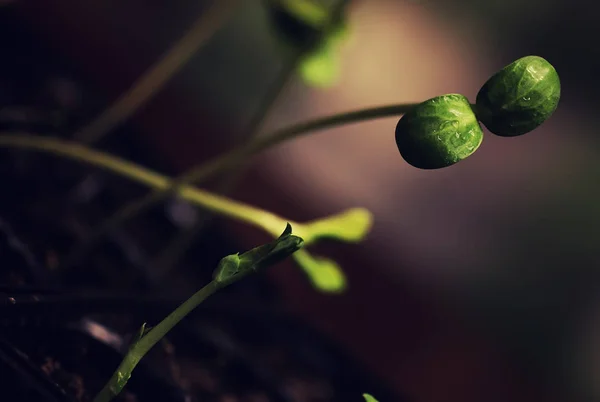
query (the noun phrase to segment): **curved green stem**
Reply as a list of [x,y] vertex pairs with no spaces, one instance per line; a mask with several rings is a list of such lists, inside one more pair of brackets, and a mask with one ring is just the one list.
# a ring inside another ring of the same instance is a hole
[[[171,180],[166,176],[115,156],[80,145],[61,140],[35,136],[24,133],[0,134],[0,147],[8,147],[26,149],[51,153],[100,167],[148,186],[157,190],[167,189],[171,184]],[[289,221],[267,211],[214,194],[185,184],[178,189],[178,195],[187,200],[206,209],[222,214],[263,229],[273,235],[278,235],[281,228]],[[290,221],[296,227],[301,229],[303,225]]]
[[[197,183],[211,177],[217,173],[228,170],[245,161],[247,157],[253,155],[284,142],[304,135],[334,127],[363,121],[400,115],[404,114],[417,104],[411,103],[385,106],[366,109],[333,115],[301,123],[277,130],[272,133],[262,136],[214,159],[191,169],[182,176],[185,183]],[[173,191],[176,189],[172,188],[167,191]]]
[[[204,209],[226,216],[262,229],[272,235],[277,236],[284,225],[288,222],[294,226],[297,233],[309,244],[322,237],[332,237],[342,239],[349,242],[359,241],[361,234],[368,230],[370,223],[370,215],[364,210],[360,208],[351,209],[339,214],[308,222],[304,224],[285,219],[275,214],[253,206],[188,185],[183,185],[177,191],[178,196]],[[148,186],[158,191],[168,188],[172,182],[168,177],[149,169],[112,155],[77,144],[57,139],[36,136],[25,133],[16,133],[10,134],[0,133],[0,147],[7,147],[46,152],[65,157],[99,167]]]
[[145,322],[130,345],[124,358],[107,383],[95,398],[93,402],[108,402],[122,391],[140,360],[177,324],[210,296],[219,290],[241,280],[245,277],[264,270],[278,263],[292,255],[303,247],[303,239],[293,234],[291,226],[288,222],[283,232],[277,239],[269,243],[254,248],[241,254],[237,253],[222,258],[213,274],[213,280],[190,297],[155,326],[148,330]]
[[141,338],[138,342],[134,343],[110,379],[97,395],[94,399],[94,402],[109,402],[122,391],[129,379],[132,372],[141,360],[155,344],[166,335],[170,330],[196,307],[219,289],[219,284],[214,281],[212,281],[197,292],[146,334],[142,334],[145,329],[145,324],[142,328]]
[[[261,136],[249,142],[206,163],[193,168],[173,181],[170,186],[162,187],[158,190],[126,205],[106,220],[84,244],[77,250],[77,254],[82,256],[86,254],[100,238],[126,221],[144,212],[175,194],[181,194],[180,189],[190,183],[196,183],[211,177],[216,174],[234,168],[245,161],[248,157],[252,155],[291,139],[317,131],[324,130],[336,126],[368,120],[393,116],[404,114],[417,104],[398,104],[355,111],[333,115],[302,123],[278,130],[269,135]],[[75,260],[74,256],[67,260]]]

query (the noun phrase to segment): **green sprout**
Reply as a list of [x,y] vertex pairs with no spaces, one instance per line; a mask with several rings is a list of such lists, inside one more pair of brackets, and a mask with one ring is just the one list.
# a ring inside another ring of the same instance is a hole
[[304,240],[300,237],[292,234],[292,229],[291,224],[287,223],[285,230],[275,241],[255,248],[240,255],[236,254],[228,256],[223,259],[214,273],[213,280],[221,287],[229,285],[239,280],[246,275],[263,270],[267,267],[275,264],[283,260],[299,250],[304,245]]
[[[347,279],[336,261],[310,254],[304,247],[328,238],[350,243],[360,242],[368,235],[373,223],[372,213],[364,208],[352,208],[333,215],[303,223],[294,222],[267,211],[194,187],[197,183],[244,164],[254,154],[302,135],[345,124],[390,116],[404,115],[397,123],[395,133],[396,146],[404,160],[415,168],[438,169],[453,165],[469,157],[481,146],[483,135],[479,120],[494,134],[506,137],[518,136],[533,130],[545,122],[557,109],[561,92],[559,74],[549,62],[539,56],[527,56],[515,61],[491,77],[479,91],[474,106],[461,94],[447,94],[418,103],[385,106],[339,114],[283,128],[268,135],[262,135],[174,179],[114,156],[76,143],[22,133],[0,133],[0,146],[48,152],[97,166],[144,184],[153,190],[150,194],[123,207],[98,228],[68,260],[67,266],[78,263],[98,239],[125,222],[172,196],[177,196],[208,210],[260,228],[275,237],[273,241],[245,252],[229,255],[221,259],[210,282],[195,293],[155,326],[149,327],[144,323],[136,333],[122,361],[109,380],[95,398],[93,402],[109,402],[123,390],[139,362],[176,325],[212,294],[254,273],[260,272],[291,256],[306,273],[314,287],[324,292],[338,293],[346,289]],[[289,43],[301,46],[304,56],[297,69],[307,84],[323,88],[334,84],[339,74],[341,44],[347,40],[349,33],[340,4],[315,0],[268,0],[281,34]],[[181,41],[106,112],[88,126],[77,132],[74,137],[87,144],[95,142],[130,116],[150,99],[168,80],[219,28],[236,6],[236,2],[222,1],[195,23]],[[364,393],[365,402],[378,402],[372,395]]]
[[314,287],[319,290],[326,293],[341,293],[346,290],[347,285],[347,281],[342,269],[336,262],[330,259],[322,257],[317,257],[313,256],[305,250],[300,250],[292,256],[306,274]]
[[450,94],[430,99],[420,104],[401,118],[396,126],[396,142],[400,152],[405,161],[415,167],[423,169],[436,169],[452,165],[466,158],[475,152],[481,144],[483,139],[483,133],[475,115],[467,98],[457,94]]
[[93,402],[109,402],[123,390],[138,363],[170,330],[201,303],[220,289],[230,285],[253,273],[261,271],[283,260],[298,251],[303,245],[303,239],[292,234],[292,226],[288,223],[282,234],[273,242],[257,247],[242,254],[235,254],[224,257],[219,263],[213,275],[213,280],[198,291],[155,326],[150,329],[144,323],[134,338],[124,358],[109,380],[95,398]]
[[531,131],[539,126],[551,116],[557,108],[561,93],[560,79],[556,70],[549,62],[538,56],[526,56],[515,61],[498,72],[487,81],[478,93],[476,101],[476,109],[479,120],[493,133],[500,136],[518,136]]

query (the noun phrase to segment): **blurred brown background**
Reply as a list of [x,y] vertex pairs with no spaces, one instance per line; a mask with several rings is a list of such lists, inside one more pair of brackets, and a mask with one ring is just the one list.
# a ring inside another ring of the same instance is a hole
[[[288,296],[289,307],[348,348],[370,368],[417,402],[470,401],[559,401],[600,399],[599,306],[596,283],[600,266],[600,203],[597,128],[598,14],[593,1],[352,0],[347,10],[353,37],[343,52],[343,65],[339,85],[328,89],[311,89],[295,78],[270,113],[265,131],[313,117],[384,104],[421,101],[443,93],[461,93],[473,100],[482,83],[499,68],[524,55],[538,54],[554,64],[562,78],[563,98],[555,115],[544,126],[523,137],[506,139],[487,135],[479,151],[463,163],[438,171],[419,171],[401,160],[392,137],[396,118],[351,125],[294,141],[256,157],[232,196],[297,220],[307,220],[353,206],[367,206],[377,217],[371,237],[359,246],[328,244],[317,247],[324,253],[337,257],[349,275],[350,291],[342,296],[317,295],[296,267],[288,263],[270,274]],[[275,51],[263,14],[253,1],[245,1],[229,23],[132,121],[141,138],[175,174],[231,146],[287,61],[286,56]],[[93,82],[108,102],[117,97],[184,32],[210,2],[195,1],[133,0],[128,1],[33,0],[12,2],[20,21]],[[254,230],[219,219],[219,223],[249,247],[266,238]]]

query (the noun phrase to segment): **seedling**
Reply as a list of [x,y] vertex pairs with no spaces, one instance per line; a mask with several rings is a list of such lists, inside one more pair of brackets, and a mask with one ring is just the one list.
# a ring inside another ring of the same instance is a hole
[[291,227],[288,223],[283,233],[273,242],[263,245],[241,254],[235,254],[224,257],[219,263],[213,275],[213,280],[198,291],[155,326],[150,329],[144,323],[134,338],[123,360],[108,382],[95,398],[93,402],[108,402],[121,392],[127,383],[140,360],[179,322],[205,300],[220,289],[230,285],[251,274],[262,270],[286,258],[302,247],[303,241],[300,237],[293,235]]
[[[510,137],[522,135],[538,127],[552,115],[558,106],[561,90],[558,74],[549,62],[538,56],[526,56],[510,64],[490,78],[479,91],[475,105],[461,94],[447,94],[418,103],[393,105],[338,114],[284,128],[268,135],[258,136],[225,154],[194,168],[180,178],[173,179],[133,163],[76,143],[22,133],[0,133],[0,147],[11,147],[52,153],[97,166],[144,184],[153,189],[152,193],[133,202],[115,213],[68,259],[67,266],[76,265],[96,242],[119,225],[174,195],[216,213],[259,227],[277,239],[272,242],[241,254],[228,255],[220,261],[211,281],[155,326],[151,328],[142,325],[122,362],[94,402],[108,402],[123,389],[136,366],[146,353],[181,320],[208,297],[219,290],[290,256],[302,267],[315,287],[321,291],[335,293],[346,289],[346,278],[336,262],[325,258],[313,256],[304,248],[326,237],[350,243],[361,242],[372,227],[372,214],[364,208],[352,208],[341,213],[304,223],[293,222],[266,211],[196,188],[194,184],[245,163],[252,155],[288,140],[336,126],[372,119],[402,115],[395,128],[395,141],[402,158],[412,166],[422,169],[438,169],[451,166],[469,157],[480,147],[484,136],[480,122],[496,135]],[[330,83],[332,75],[321,77],[313,73],[323,67],[331,68],[331,46],[340,43],[343,24],[337,16],[307,0],[271,0],[279,9],[297,15],[308,36],[304,39],[321,38],[303,64],[304,79],[318,78],[312,83],[325,84]],[[91,141],[101,135],[105,127],[111,127],[124,119],[122,112],[115,112],[87,135]],[[124,102],[131,111],[144,101],[140,100]],[[364,394],[365,402],[378,402],[370,394]]]
[[[58,154],[99,166],[148,185],[158,191],[129,207],[129,213],[160,201],[173,192],[197,205],[262,228],[275,236],[285,220],[273,214],[193,187],[186,183],[232,168],[253,154],[289,139],[337,125],[386,116],[405,113],[396,126],[396,143],[403,158],[414,167],[425,169],[437,169],[450,166],[465,159],[476,151],[484,137],[477,120],[481,119],[494,130],[495,134],[503,136],[521,135],[536,128],[549,118],[556,109],[560,95],[560,83],[555,70],[548,62],[538,56],[528,56],[514,62],[492,77],[479,92],[476,105],[471,105],[464,96],[457,94],[443,95],[418,104],[388,106],[336,115],[290,127],[252,141],[200,167],[186,180],[174,183],[166,177],[122,159],[79,145],[53,139],[11,134],[0,135],[0,146],[30,149]],[[213,280],[189,299],[164,320],[147,332],[144,325],[136,340],[109,382],[98,396],[96,402],[107,402],[123,388],[140,359],[179,321],[215,291],[290,255],[294,257],[318,289],[330,292],[338,292],[344,289],[346,282],[342,272],[334,261],[311,256],[302,246],[311,244],[322,238],[331,238],[348,242],[359,242],[365,237],[371,227],[372,216],[365,208],[355,208],[336,215],[302,224],[293,222],[298,236],[291,235],[290,225],[274,242],[243,254],[225,257],[220,263]],[[364,397],[369,402],[374,400],[369,394]]]

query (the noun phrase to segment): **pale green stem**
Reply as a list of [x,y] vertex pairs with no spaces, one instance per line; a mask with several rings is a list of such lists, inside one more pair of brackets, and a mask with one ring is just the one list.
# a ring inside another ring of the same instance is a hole
[[[171,182],[168,177],[138,165],[109,154],[80,145],[61,140],[34,136],[23,133],[15,133],[10,135],[0,134],[0,147],[9,147],[41,151],[63,156],[108,170],[146,185],[155,189],[167,189]],[[280,217],[273,213],[202,190],[191,186],[185,185],[178,190],[178,195],[188,201],[219,214],[224,215],[263,229],[273,236],[278,236],[282,226],[289,222],[296,228],[298,233],[303,233],[303,225]]]
[[154,327],[130,348],[128,352],[108,382],[94,399],[94,402],[110,402],[114,397],[120,393],[130,377],[132,372],[139,362],[149,350],[153,347],[178,323],[201,303],[218,290],[221,285],[214,281],[212,281],[202,288],[182,304],[158,324]]

